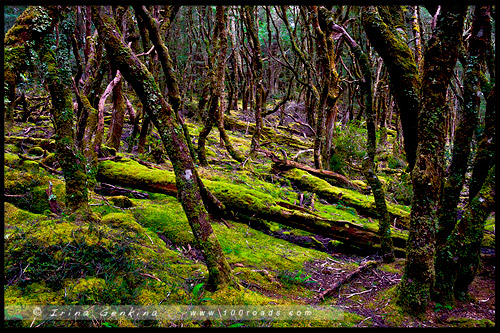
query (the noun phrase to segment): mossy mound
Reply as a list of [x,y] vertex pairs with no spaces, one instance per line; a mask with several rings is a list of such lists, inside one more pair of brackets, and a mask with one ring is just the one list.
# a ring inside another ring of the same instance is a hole
[[[50,213],[49,198],[46,191],[52,182],[52,191],[53,197],[61,207],[64,207],[65,187],[64,182],[60,179],[49,174],[45,170],[37,168],[30,170],[5,168],[4,188],[5,194],[11,195],[6,197],[6,201],[10,202],[21,208],[34,213]],[[37,166],[39,164],[32,161]]]

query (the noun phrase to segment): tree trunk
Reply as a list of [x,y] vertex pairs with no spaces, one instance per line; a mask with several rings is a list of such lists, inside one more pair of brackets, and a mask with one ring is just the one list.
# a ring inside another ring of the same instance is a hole
[[420,105],[420,87],[419,72],[412,52],[404,39],[396,33],[396,28],[389,26],[380,16],[376,8],[371,6],[362,12],[362,22],[369,40],[377,52],[383,59],[390,77],[391,90],[394,95],[399,107],[403,132],[404,145],[409,168],[411,170],[415,163],[417,144],[417,127],[415,126]]
[[495,86],[493,86],[486,102],[485,129],[477,147],[471,179],[469,189],[469,203],[474,198],[479,191],[486,177],[488,171],[495,159],[496,136],[495,133],[495,111],[496,105],[495,90]]
[[460,121],[456,129],[453,143],[452,160],[444,187],[439,216],[439,226],[437,236],[437,246],[443,245],[453,229],[457,220],[457,208],[464,183],[471,149],[471,145],[473,133],[477,126],[480,102],[480,98],[478,94],[480,91],[480,84],[479,80],[481,69],[481,65],[484,61],[484,55],[489,43],[489,37],[491,33],[489,6],[476,6],[475,14],[475,18],[472,25],[464,77],[464,85],[462,115],[459,117]]
[[113,88],[113,110],[111,122],[109,130],[109,135],[108,140],[106,144],[110,147],[118,151],[121,143],[121,138],[123,130],[125,111],[125,103],[123,93],[122,91],[123,81],[120,76],[120,79]]
[[494,208],[495,202],[495,165],[490,170],[481,190],[472,200],[468,205],[462,219],[458,222],[443,248],[437,253],[435,265],[436,269],[436,280],[433,292],[433,298],[436,302],[453,305],[455,295],[463,300],[468,294],[468,288],[476,274],[480,261],[480,247],[484,232],[484,222]]
[[[43,37],[48,34],[64,12],[64,7],[56,6],[29,6],[16,21],[15,25],[7,32],[4,41],[4,46],[9,49],[24,47],[24,43],[29,40],[36,41],[35,46],[40,58],[46,66],[45,81],[50,93],[52,105],[51,113],[54,121],[55,135],[55,149],[58,160],[62,169],[66,187],[66,204],[69,211],[76,214],[77,219],[87,217],[88,207],[87,174],[84,160],[76,145],[73,119],[74,111],[70,86],[72,80],[60,69],[68,64],[58,64],[55,54],[48,45],[43,44]],[[23,70],[24,57],[20,57],[15,63],[9,64],[7,68],[15,76]],[[71,46],[71,42],[66,35],[65,44]],[[69,61],[68,58],[61,61]]]
[[190,155],[182,127],[179,123],[171,107],[162,96],[154,80],[148,70],[122,41],[109,7],[93,7],[92,11],[94,23],[110,54],[114,59],[123,75],[132,86],[143,103],[146,112],[148,112],[160,135],[173,166],[176,178],[176,186],[178,190],[178,197],[183,207],[199,248],[203,254],[209,273],[207,284],[208,289],[214,290],[230,283],[231,279],[231,270],[225,258],[224,254],[210,223],[210,219],[203,203],[198,182],[196,170]]
[[254,108],[255,120],[255,130],[252,137],[249,156],[253,159],[256,155],[256,151],[260,146],[260,139],[263,125],[262,116],[262,110],[264,103],[265,95],[263,83],[263,64],[261,56],[261,47],[258,34],[258,30],[255,26],[254,17],[256,17],[253,13],[254,7],[245,7],[244,16],[245,24],[250,35],[250,39],[252,42],[252,69],[254,73],[253,79],[256,86],[255,104]]
[[418,118],[418,127],[419,131],[417,157],[412,174],[413,194],[411,217],[411,227],[408,241],[406,266],[399,287],[398,303],[405,311],[417,314],[423,313],[426,309],[434,281],[434,265],[436,228],[438,220],[437,214],[441,197],[441,193],[444,174],[444,155],[445,141],[444,122],[447,111],[446,94],[458,56],[458,45],[460,44],[465,15],[465,7],[443,7],[436,28],[433,32],[433,36],[429,41],[425,51],[422,84],[422,104]]

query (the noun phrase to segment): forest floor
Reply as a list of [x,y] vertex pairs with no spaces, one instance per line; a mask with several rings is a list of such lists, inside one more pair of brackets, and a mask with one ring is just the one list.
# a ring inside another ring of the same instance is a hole
[[[50,213],[46,192],[49,182],[54,185],[54,193],[60,205],[64,208],[64,189],[62,176],[45,170],[45,166],[58,170],[57,161],[47,159],[54,147],[48,142],[53,132],[50,122],[46,117],[39,117],[37,122],[14,122],[5,127],[5,235],[5,305],[22,304],[181,304],[290,304],[332,306],[343,311],[345,319],[322,322],[312,321],[201,321],[180,322],[165,321],[145,322],[129,320],[66,323],[34,320],[7,321],[7,327],[91,326],[96,327],[124,326],[257,327],[319,327],[491,327],[495,325],[495,286],[494,213],[489,217],[486,226],[481,268],[470,288],[470,299],[450,307],[431,302],[425,315],[417,318],[401,313],[395,302],[397,285],[401,278],[405,261],[402,255],[392,264],[379,263],[344,282],[345,277],[370,260],[379,260],[376,251],[361,250],[344,242],[287,226],[277,221],[262,220],[249,213],[241,213],[236,210],[213,226],[235,277],[242,289],[211,292],[201,289],[206,271],[202,258],[194,246],[194,240],[181,207],[175,196],[143,190],[148,199],[129,196],[128,205],[122,205],[123,197],[107,196],[92,192],[90,202],[93,212],[99,215],[102,222],[96,227],[76,225],[67,217]],[[235,186],[259,199],[267,198],[306,208],[323,218],[351,221],[376,232],[377,220],[353,209],[345,202],[332,203],[318,195],[304,190],[292,181],[271,172],[271,160],[263,154],[245,166],[232,160],[220,143],[217,131],[213,129],[209,137],[207,153],[211,167],[199,169],[202,178],[231,189]],[[301,112],[295,111],[293,120],[288,118],[278,127],[276,115],[267,119],[268,133],[261,139],[261,147],[276,153],[283,151],[297,162],[312,166],[311,141],[307,127],[296,122]],[[378,153],[379,168],[388,172],[380,173],[389,201],[409,213],[408,179],[395,142],[395,135],[389,131],[386,143]],[[154,130],[149,133],[144,154],[127,153],[127,140],[132,128],[128,123],[124,128],[122,149],[117,153],[123,159],[108,163],[133,165],[138,175],[145,168],[171,175],[171,165],[158,143],[158,136]],[[364,153],[365,131],[359,126],[344,125],[337,135],[339,157],[345,162],[336,165],[339,171],[358,184],[363,184],[363,177],[354,171]],[[233,125],[228,127],[228,133],[236,149],[246,154],[250,146],[252,116],[232,112]],[[187,124],[195,143],[201,124],[188,118]],[[332,295],[320,300],[318,296],[338,282],[342,282]],[[112,260],[98,261],[105,253],[111,254]],[[404,230],[394,227],[393,231],[405,234]],[[44,166],[37,163],[43,156]],[[37,142],[27,138],[42,139]]]

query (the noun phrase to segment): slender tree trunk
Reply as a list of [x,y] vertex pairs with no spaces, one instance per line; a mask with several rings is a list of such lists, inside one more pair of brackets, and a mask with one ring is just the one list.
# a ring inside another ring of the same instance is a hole
[[113,110],[111,122],[109,130],[107,145],[112,148],[118,151],[121,143],[121,138],[123,130],[125,111],[125,103],[123,94],[122,89],[123,84],[123,80],[121,78],[113,88]]
[[487,98],[486,106],[485,125],[485,129],[481,138],[478,144],[469,188],[469,203],[474,198],[479,191],[482,184],[486,178],[487,172],[495,159],[496,136],[495,133],[495,110],[496,106],[495,89],[494,85],[490,93]]
[[422,86],[422,104],[418,118],[419,135],[415,166],[412,172],[412,179],[414,196],[412,201],[411,222],[407,250],[407,260],[402,279],[399,286],[399,292],[398,303],[405,311],[417,314],[423,313],[426,309],[435,277],[434,265],[436,228],[438,221],[437,213],[441,199],[441,193],[444,174],[444,155],[445,141],[444,122],[447,111],[446,94],[458,56],[458,45],[460,44],[465,15],[465,7],[443,6],[436,28],[433,32],[433,37],[429,40],[424,56]]
[[131,84],[144,105],[145,111],[149,113],[153,122],[158,130],[173,166],[176,177],[176,186],[178,190],[178,197],[183,207],[199,248],[203,254],[209,273],[207,284],[208,289],[214,290],[230,283],[231,279],[231,270],[225,258],[224,254],[210,223],[210,219],[205,209],[200,192],[198,177],[188,149],[182,126],[177,122],[177,118],[171,107],[162,96],[157,85],[149,72],[146,68],[125,44],[121,41],[116,24],[111,15],[109,7],[93,7],[92,11],[94,23],[110,54],[115,60],[119,69],[127,80]]
[[386,204],[385,195],[382,185],[376,173],[375,157],[376,153],[376,138],[373,102],[371,68],[368,56],[363,52],[361,48],[348,34],[343,27],[335,25],[336,30],[340,31],[346,38],[351,49],[356,57],[360,67],[362,76],[360,85],[362,95],[364,102],[367,121],[367,153],[363,160],[363,172],[365,177],[371,188],[378,214],[379,222],[379,234],[381,242],[381,250],[384,263],[389,263],[395,260],[394,248],[391,236],[390,224],[391,220]]
[[253,7],[245,7],[244,12],[244,18],[246,26],[250,35],[250,39],[252,42],[252,69],[254,73],[254,81],[256,89],[254,110],[255,118],[255,130],[252,138],[249,156],[253,159],[256,155],[256,151],[260,146],[260,138],[263,126],[262,115],[262,109],[264,104],[265,94],[263,82],[263,64],[261,56],[261,47],[258,34],[258,30],[255,26],[253,10]]

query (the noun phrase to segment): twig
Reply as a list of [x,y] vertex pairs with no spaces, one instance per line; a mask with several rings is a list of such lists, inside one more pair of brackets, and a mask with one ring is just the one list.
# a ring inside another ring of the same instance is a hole
[[371,289],[365,290],[361,292],[351,294],[345,297],[348,298],[358,295],[363,294],[369,292],[373,290],[373,288]]
[[373,317],[368,317],[364,319],[355,326],[357,327],[367,320],[371,319]]
[[152,278],[160,282],[162,282],[160,279],[152,275],[145,273],[139,273],[140,275]]
[[326,297],[331,295],[337,291],[342,285],[348,282],[361,273],[371,267],[377,266],[380,262],[378,261],[367,261],[367,262],[362,265],[361,265],[355,270],[350,273],[341,280],[337,282],[330,288],[325,290],[317,296],[318,301],[322,300]]

